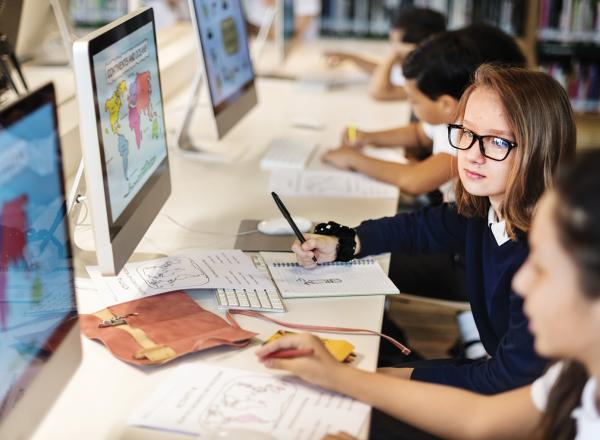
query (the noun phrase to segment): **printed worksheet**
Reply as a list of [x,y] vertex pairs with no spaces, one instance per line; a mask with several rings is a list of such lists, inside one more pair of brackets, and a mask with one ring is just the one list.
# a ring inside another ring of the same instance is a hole
[[158,388],[130,418],[129,424],[156,429],[216,438],[219,432],[237,430],[241,432],[256,431],[271,435],[274,439],[319,440],[327,433],[336,433],[342,430],[357,436],[370,411],[369,406],[344,396],[304,383],[298,379],[200,364],[178,366],[172,376]]
[[276,288],[267,274],[259,271],[254,265],[251,259],[240,250],[212,250],[208,251],[192,251],[164,258],[141,262],[129,263],[124,266],[118,276],[102,276],[98,266],[91,266],[85,267],[99,291],[104,295],[107,306],[148,296],[183,289],[209,289],[220,288],[256,290],[272,290]]
[[336,197],[359,198],[396,198],[400,195],[396,186],[380,182],[366,176],[353,172],[334,170],[307,170],[295,172],[288,170],[283,171],[272,171],[270,179],[270,190],[275,192],[282,196],[313,197]]

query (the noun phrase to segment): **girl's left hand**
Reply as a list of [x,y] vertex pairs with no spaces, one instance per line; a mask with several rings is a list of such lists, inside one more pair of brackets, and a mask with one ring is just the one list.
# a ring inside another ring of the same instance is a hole
[[338,168],[346,170],[352,170],[354,165],[354,160],[356,156],[361,154],[357,149],[350,147],[343,146],[336,149],[330,150],[326,152],[322,155],[321,160],[326,163],[330,164]]

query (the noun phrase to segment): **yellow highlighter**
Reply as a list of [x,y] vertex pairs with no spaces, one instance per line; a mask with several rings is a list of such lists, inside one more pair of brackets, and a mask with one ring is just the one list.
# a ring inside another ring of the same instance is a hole
[[356,141],[356,137],[357,131],[355,126],[353,125],[349,125],[347,129],[348,130],[347,135],[348,133],[348,140],[350,144],[354,145]]

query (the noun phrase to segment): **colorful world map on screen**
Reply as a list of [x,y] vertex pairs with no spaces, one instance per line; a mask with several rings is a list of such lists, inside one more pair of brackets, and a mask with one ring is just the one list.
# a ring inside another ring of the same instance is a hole
[[102,136],[101,147],[104,152],[104,166],[108,183],[109,202],[111,221],[115,222],[165,158],[167,150],[160,92],[157,57],[152,24],[150,22],[93,56],[98,109],[100,116]]

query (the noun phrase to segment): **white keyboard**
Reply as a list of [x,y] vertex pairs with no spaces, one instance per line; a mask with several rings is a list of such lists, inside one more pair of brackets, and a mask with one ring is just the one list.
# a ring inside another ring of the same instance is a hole
[[[216,289],[215,293],[218,309],[237,309],[258,311],[271,312],[286,312],[282,297],[275,286],[272,290],[264,290],[260,291],[243,289],[244,290],[228,289]],[[263,259],[259,254],[247,253],[251,258],[256,268],[270,276],[269,271]]]
[[259,311],[272,312],[284,312],[286,310],[279,292],[275,291],[249,291],[245,289],[241,291],[234,289],[217,289],[216,296],[218,308],[223,309],[238,309]]
[[303,139],[278,138],[272,140],[268,150],[262,158],[260,164],[261,169],[265,170],[282,169],[287,169],[300,170],[304,169],[317,145],[316,142],[310,141]]

